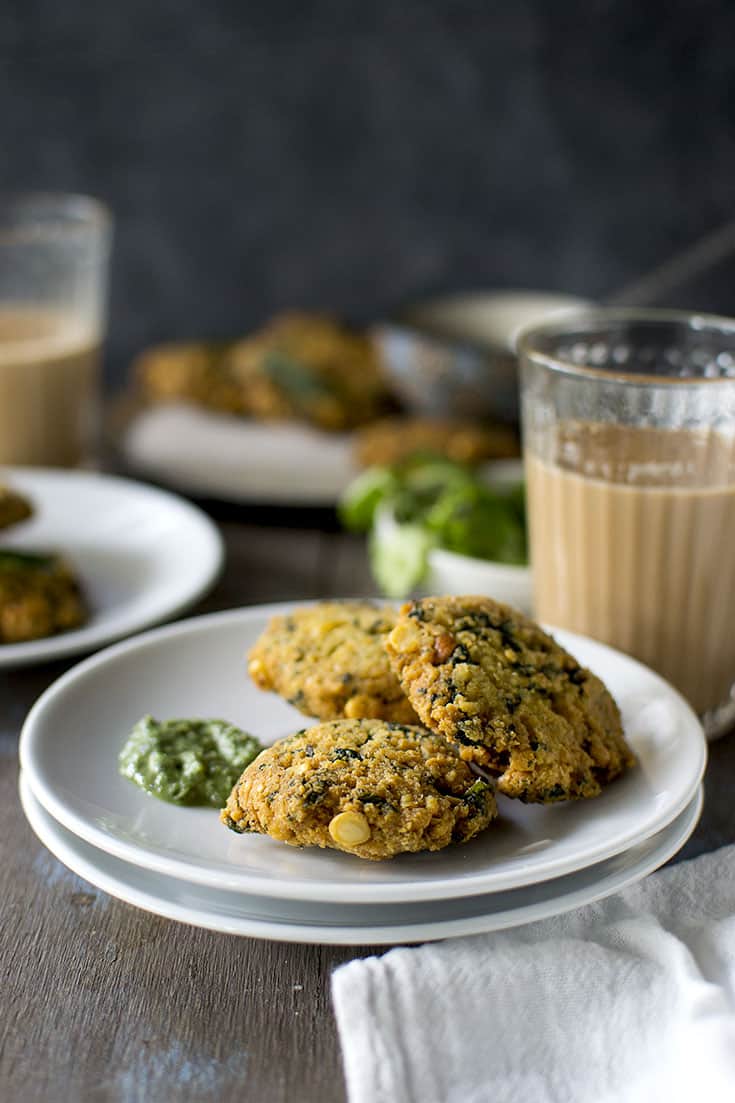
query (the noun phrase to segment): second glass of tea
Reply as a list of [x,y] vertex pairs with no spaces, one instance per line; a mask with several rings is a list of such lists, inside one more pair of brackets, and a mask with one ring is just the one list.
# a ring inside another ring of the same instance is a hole
[[105,206],[96,200],[76,195],[29,194],[0,198],[0,464],[73,466],[91,458],[98,424],[98,399],[100,350],[105,328],[108,265],[113,222]]

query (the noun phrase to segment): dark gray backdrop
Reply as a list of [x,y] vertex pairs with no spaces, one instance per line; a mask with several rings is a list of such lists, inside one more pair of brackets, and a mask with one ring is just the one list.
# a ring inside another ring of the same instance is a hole
[[[108,376],[119,382],[131,353],[152,338],[242,331],[276,308],[293,305],[326,307],[367,319],[428,290],[520,286],[557,288],[594,296],[611,290],[730,217],[735,192],[734,70],[735,6],[728,0],[662,4],[637,0],[507,0],[503,3],[436,0],[324,0],[259,3],[218,0],[130,0],[93,4],[77,0],[6,0],[0,9],[0,187],[84,190],[107,199],[117,217]],[[691,305],[732,312],[733,268],[727,266],[685,293]]]

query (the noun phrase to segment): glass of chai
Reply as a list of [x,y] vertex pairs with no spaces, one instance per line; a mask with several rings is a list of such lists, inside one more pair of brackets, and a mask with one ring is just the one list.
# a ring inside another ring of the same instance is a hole
[[724,733],[735,717],[735,320],[669,311],[600,310],[525,330],[519,337],[524,448],[536,616],[544,622],[591,636],[639,658],[677,687],[700,715],[709,737]]
[[99,380],[100,352],[105,326],[108,272],[113,222],[105,206],[93,199],[76,195],[29,194],[0,197],[0,464],[73,466],[92,458],[99,421]]

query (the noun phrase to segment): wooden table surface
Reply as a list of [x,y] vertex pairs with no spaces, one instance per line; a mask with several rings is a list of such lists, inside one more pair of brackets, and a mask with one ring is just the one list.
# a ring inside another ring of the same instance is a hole
[[[38,843],[24,819],[17,796],[18,733],[31,703],[69,664],[57,664],[0,674],[0,993],[0,1099],[5,1103],[112,1101],[116,1103],[174,1103],[232,1099],[266,1103],[341,1103],[345,1098],[337,1037],[330,1002],[329,977],[336,964],[378,949],[303,946],[244,939],[192,928],[150,915],[107,896],[69,872]],[[221,524],[227,546],[227,568],[217,587],[196,612],[285,599],[373,593],[361,541],[317,527],[284,528],[282,516],[277,527],[228,520]],[[702,822],[680,857],[689,857],[734,841],[735,735],[712,745]]]

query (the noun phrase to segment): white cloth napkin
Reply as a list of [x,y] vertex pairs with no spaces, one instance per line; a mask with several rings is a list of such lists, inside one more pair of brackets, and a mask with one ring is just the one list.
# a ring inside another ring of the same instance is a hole
[[350,1103],[681,1103],[735,1103],[735,845],[664,870],[610,898],[568,914],[509,931],[391,951],[382,956],[355,960],[335,971],[332,986]]

